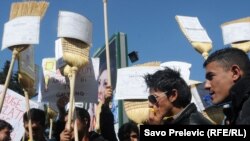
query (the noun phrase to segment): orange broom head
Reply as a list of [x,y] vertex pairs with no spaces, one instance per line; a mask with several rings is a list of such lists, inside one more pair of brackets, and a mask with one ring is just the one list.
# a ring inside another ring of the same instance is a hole
[[11,8],[10,14],[10,18],[9,18],[10,20],[16,18],[16,17],[25,16],[40,16],[41,18],[42,19],[46,12],[49,5],[49,3],[45,1],[28,1],[24,2],[18,2],[12,3]]
[[84,42],[81,41],[76,39],[68,38],[62,38],[63,54],[63,58],[64,60],[69,66],[73,67],[73,66],[78,68],[78,69],[83,67],[87,65],[89,62],[89,54],[90,46]]

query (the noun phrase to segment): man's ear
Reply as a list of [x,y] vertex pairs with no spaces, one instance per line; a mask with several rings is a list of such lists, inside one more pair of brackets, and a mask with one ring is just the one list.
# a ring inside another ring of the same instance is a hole
[[171,92],[171,94],[169,96],[169,101],[173,103],[177,98],[178,96],[178,91],[176,89],[172,89]]
[[232,77],[234,81],[237,81],[239,78],[240,80],[240,78],[243,74],[243,72],[238,65],[233,65],[231,68],[231,73],[232,71],[233,75]]

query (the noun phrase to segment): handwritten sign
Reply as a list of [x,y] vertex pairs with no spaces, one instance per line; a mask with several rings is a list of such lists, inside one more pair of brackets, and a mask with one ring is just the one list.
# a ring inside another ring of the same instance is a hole
[[2,45],[2,50],[8,47],[11,47],[16,45],[31,44],[38,44],[39,42],[39,35],[40,21],[40,17],[38,16],[21,16],[23,17],[18,17],[6,23],[5,22],[4,29]]
[[[99,58],[92,58],[94,59],[90,59],[90,63],[85,67],[79,70],[79,71],[76,78],[75,87],[75,101],[78,102],[85,102],[96,103],[97,101],[97,93],[98,88],[97,75],[99,71]],[[68,78],[65,77],[60,74],[60,70],[55,72],[51,71],[46,73],[49,77],[48,86],[46,90],[45,85],[45,83],[44,78],[41,86],[42,102],[49,102],[51,107],[54,109],[57,109],[56,105],[56,101],[61,97],[65,96],[69,96],[70,91],[70,87]]]
[[[0,119],[2,119],[8,122],[12,125],[14,129],[12,133],[11,132],[11,137],[13,141],[20,141],[24,133],[23,120],[23,115],[26,111],[26,105],[25,98],[19,94],[9,89],[8,89],[5,97],[3,106],[2,111],[0,114]],[[38,104],[32,101],[30,101],[30,107],[33,108],[38,108],[39,106]],[[0,95],[1,93],[2,95],[4,86],[2,85],[0,85]]]
[[222,26],[222,31],[224,44],[226,45],[227,44],[243,41],[249,41],[250,39],[250,22],[244,22],[240,23],[233,23],[225,25]]
[[92,46],[92,23],[85,17],[79,14],[71,12],[64,11],[60,11],[59,13],[58,28],[58,37],[65,37],[77,39],[87,43],[88,45]]
[[197,17],[181,16],[176,16],[176,19],[181,29],[185,35],[188,39],[189,41],[196,42],[206,42],[210,43],[212,42],[208,35],[207,35],[206,31],[202,26],[199,21]]
[[147,99],[149,94],[148,91],[144,78],[145,75],[148,74],[152,74],[161,68],[152,66],[148,67],[144,66],[140,66],[138,67],[130,67],[118,69],[117,78],[116,90],[115,95],[115,99],[119,100],[124,99]]

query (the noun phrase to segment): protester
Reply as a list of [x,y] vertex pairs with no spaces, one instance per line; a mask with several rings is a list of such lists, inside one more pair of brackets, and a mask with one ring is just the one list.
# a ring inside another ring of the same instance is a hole
[[0,119],[0,141],[11,141],[11,136],[10,135],[13,130],[13,129],[12,125],[11,125],[7,122],[4,120]]
[[149,74],[145,76],[145,80],[150,93],[149,97],[148,97],[150,110],[151,111],[149,115],[148,124],[157,124],[155,125],[164,124],[169,124],[190,125],[213,124],[209,120],[204,117],[201,113],[197,111],[197,108],[194,103],[191,103],[191,94],[190,89],[186,82],[181,78],[180,73],[167,67],[163,70],[159,70],[153,74]]
[[233,48],[225,48],[216,51],[209,56],[203,65],[206,70],[206,82],[204,87],[210,92],[212,103],[217,105],[221,105],[225,106],[224,113],[226,116],[225,124],[250,124],[250,113],[249,109],[250,105],[250,97],[249,99],[250,93],[250,62],[248,57],[246,53],[239,49]]
[[[77,137],[79,141],[105,141],[105,139],[101,136],[98,134],[94,132],[90,132],[88,131],[90,124],[90,116],[88,112],[82,107],[75,107],[75,120],[77,127],[78,137]],[[74,129],[74,122],[72,122],[71,127],[71,129],[69,130],[65,128],[61,133],[60,136],[60,141],[74,141],[76,137],[75,138]],[[66,115],[65,120],[66,124],[68,120],[68,115]]]
[[[48,139],[45,135],[45,131],[46,127],[45,122],[45,113],[44,111],[40,109],[33,108],[29,110],[30,118],[31,116],[32,130],[33,140],[36,141],[47,141]],[[29,136],[28,119],[28,115],[26,111],[23,116],[23,121],[25,130],[25,134],[24,138],[26,138],[23,140],[27,141],[29,140]]]
[[139,129],[136,124],[132,122],[129,122],[124,124],[119,128],[118,135],[119,141],[138,141],[139,139]]
[[[104,140],[113,141],[117,141],[114,129],[114,118],[112,112],[111,112],[109,107],[109,103],[112,98],[112,88],[111,86],[107,86],[105,92],[105,96],[104,94],[105,99],[103,105],[101,106],[102,110],[100,114],[100,134],[97,133],[93,131],[89,132],[90,122],[90,116],[87,110],[86,110],[82,107],[76,106],[75,109],[75,121],[77,122],[78,136],[79,141],[86,141],[84,140],[93,141],[106,141]],[[66,128],[61,132],[60,137],[60,141],[68,141],[75,140],[74,131],[74,123],[72,122],[70,131]],[[66,115],[65,120],[66,124],[68,119],[68,115]]]

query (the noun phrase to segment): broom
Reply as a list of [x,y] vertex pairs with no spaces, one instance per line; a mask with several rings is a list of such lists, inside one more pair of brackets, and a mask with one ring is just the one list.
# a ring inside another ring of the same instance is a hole
[[[205,59],[208,57],[209,53],[212,48],[212,42],[210,38],[209,37],[206,32],[200,24],[198,18],[194,17],[180,16],[176,16],[177,23],[178,23],[181,30],[185,36],[197,52],[199,52],[204,58]],[[204,37],[202,38],[197,38],[197,35],[194,34],[199,34],[200,37]]]
[[[104,24],[105,38],[105,42],[106,56],[107,72],[107,76],[108,74],[107,79],[108,79],[107,84],[109,86],[111,86],[111,76],[110,59],[109,43],[108,28],[108,24],[107,7],[107,0],[103,0],[104,16]],[[101,108],[103,103],[99,103],[97,107],[96,122],[95,129],[98,131],[100,131],[100,122],[99,124],[100,118],[99,120],[100,116],[99,115],[101,111]]]
[[[243,41],[239,41],[231,43],[231,46],[235,48],[241,49],[242,50],[246,53],[248,53],[250,50],[250,41],[242,40]],[[243,18],[235,20],[228,22],[225,23],[221,25],[221,29],[222,28],[226,26],[240,23],[250,23],[250,17],[245,17],[247,18]],[[239,33],[241,31],[237,29],[236,29]]]
[[[10,20],[21,16],[38,16],[43,17],[47,9],[48,5],[48,3],[44,1],[37,2],[33,1],[30,1],[26,2],[22,2],[12,3],[10,15]],[[29,120],[29,136],[31,141],[33,141],[32,130],[30,117],[29,110],[29,104],[28,91],[32,86],[31,84],[35,83],[26,75],[20,73],[19,76],[20,83],[22,84],[25,90],[24,90],[27,107],[27,113]],[[24,50],[29,46],[27,45],[22,45],[22,47],[17,46],[13,46],[13,50],[11,63],[6,80],[5,85],[3,96],[1,97],[0,104],[0,111],[1,111],[5,94],[6,94],[6,90],[8,86],[11,72],[13,68],[14,62],[19,53]]]
[[79,40],[70,38],[62,38],[63,54],[63,58],[66,63],[70,66],[70,71],[64,72],[67,73],[70,81],[70,90],[69,107],[68,120],[66,128],[70,130],[70,128],[72,116],[73,108],[72,110],[73,104],[75,84],[76,75],[78,70],[83,67],[87,65],[89,61],[89,52],[90,46],[87,44]]

